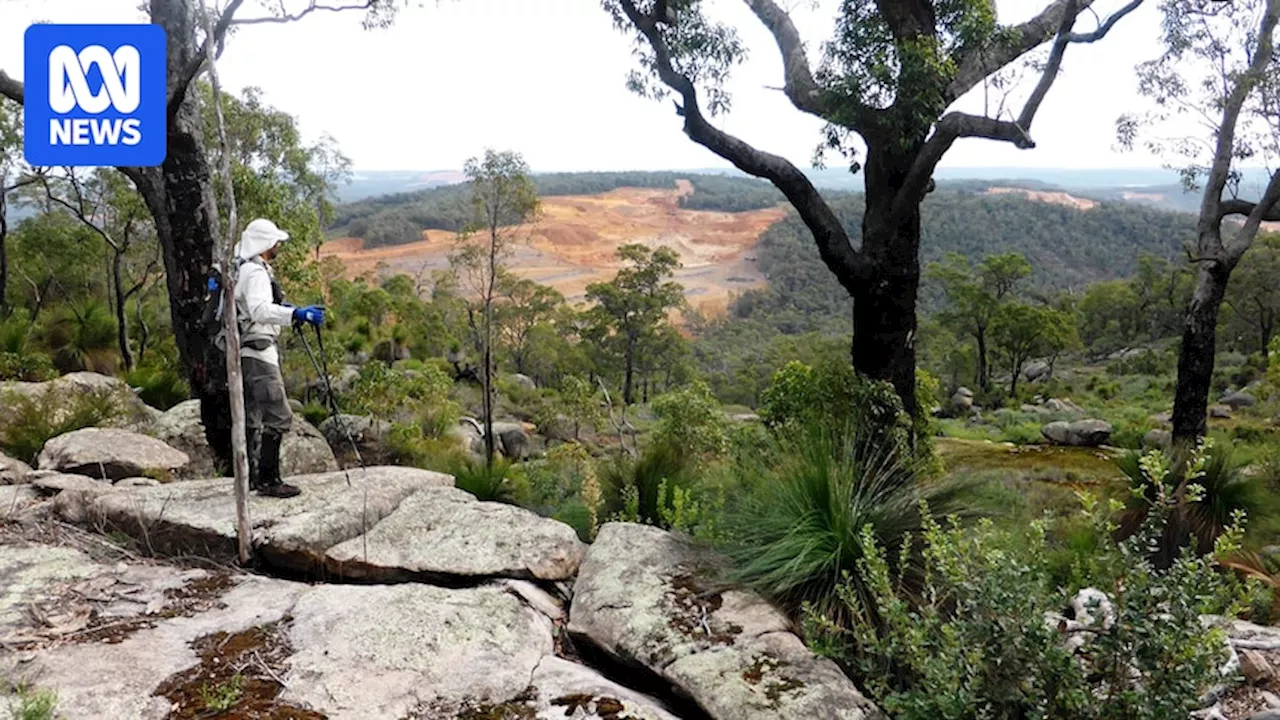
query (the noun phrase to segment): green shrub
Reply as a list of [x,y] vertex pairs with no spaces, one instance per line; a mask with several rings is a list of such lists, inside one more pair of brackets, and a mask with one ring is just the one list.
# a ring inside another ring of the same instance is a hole
[[453,440],[428,437],[424,435],[421,425],[415,422],[409,423],[392,423],[385,441],[385,445],[390,461],[396,464],[443,472],[450,472],[467,459],[467,455]]
[[1271,441],[1276,437],[1276,433],[1273,429],[1263,426],[1254,424],[1242,423],[1232,428],[1230,433],[1233,440],[1243,443],[1256,444],[1262,444]]
[[620,455],[600,468],[600,479],[605,490],[606,507],[610,514],[621,520],[660,525],[659,502],[659,489],[662,484],[688,489],[693,483],[695,478],[687,457],[677,445],[656,442],[644,447],[638,459]]
[[654,431],[654,441],[672,447],[679,447],[683,452],[695,457],[715,458],[724,455],[728,449],[728,423],[720,405],[705,382],[696,381],[691,384],[661,395],[654,400],[652,407],[658,421]]
[[[878,434],[856,423],[836,432],[826,422],[795,427],[766,443],[751,460],[735,468],[744,499],[727,514],[728,554],[737,562],[736,577],[796,613],[808,602],[825,611],[837,611],[837,590],[842,573],[853,573],[863,555],[863,527],[869,525],[879,542],[897,545],[905,534],[917,532],[922,527],[918,501],[923,498],[948,512],[967,515],[977,514],[963,502],[971,482],[921,482],[913,462],[897,448],[880,444]],[[898,557],[895,561],[909,584],[919,584],[915,559]]]
[[1109,400],[1115,398],[1120,392],[1121,387],[1118,380],[1108,379],[1096,375],[1091,377],[1086,384],[1086,390],[1094,392],[1100,398],[1104,400]]
[[453,385],[451,378],[435,365],[428,364],[411,373],[399,372],[380,362],[368,362],[363,365],[358,376],[345,396],[343,405],[345,412],[391,421],[417,421],[425,434],[430,437],[441,437],[457,422],[460,409],[450,396]]
[[466,457],[455,461],[450,469],[451,474],[455,476],[455,486],[474,495],[478,500],[508,502],[512,500],[513,492],[513,463],[503,458],[495,457],[492,466],[487,466],[484,461]]
[[1175,352],[1147,349],[1137,355],[1112,362],[1107,367],[1108,373],[1112,375],[1142,375],[1155,376],[1173,371],[1177,358]]
[[9,711],[11,720],[54,720],[58,717],[57,712],[57,693],[51,690],[37,690],[24,685],[20,685],[14,689],[14,696],[9,703]]
[[146,404],[165,411],[190,397],[189,386],[180,373],[173,369],[153,366],[137,367],[129,373],[126,380],[131,387],[138,388],[138,395]]
[[1153,428],[1149,420],[1145,419],[1137,423],[1127,422],[1119,425],[1112,435],[1110,444],[1115,447],[1138,451],[1143,449],[1142,443],[1146,433]]
[[855,371],[847,361],[828,361],[814,368],[794,360],[778,370],[762,394],[759,415],[767,427],[777,429],[793,426],[825,425],[837,434],[856,421],[866,432],[874,434],[879,442],[898,447],[908,447],[912,424],[891,384],[868,379]]
[[320,402],[314,400],[305,404],[302,409],[301,414],[306,421],[314,426],[318,426],[326,420],[330,414],[328,407]]
[[58,374],[49,357],[40,353],[33,352],[25,353],[4,352],[0,352],[0,381],[8,381],[41,382],[56,378]]
[[1042,423],[1033,421],[1027,421],[1007,425],[1001,428],[1000,440],[1018,445],[1027,445],[1039,443],[1044,439],[1041,432]]
[[[1184,555],[1166,572],[1142,560],[1144,540],[1160,533],[1161,511],[1157,510],[1143,532],[1122,543],[1106,542],[1101,550],[1118,570],[1114,586],[1124,589],[1111,597],[1115,616],[1087,623],[1082,651],[1074,653],[1056,622],[1046,622],[1046,614],[1062,614],[1074,589],[1064,592],[1051,578],[1043,524],[1036,522],[1029,531],[999,530],[987,521],[969,532],[955,525],[945,528],[925,514],[922,553],[928,570],[923,594],[904,596],[884,550],[868,526],[861,535],[866,554],[853,579],[841,585],[841,599],[856,623],[848,629],[811,609],[806,622],[815,648],[844,662],[889,715],[907,720],[943,718],[1050,718],[1140,720],[1187,717],[1203,692],[1222,680],[1218,670],[1225,659],[1223,630],[1204,627],[1199,617],[1206,613],[1237,614],[1249,597],[1230,575],[1217,572],[1210,558]],[[1218,549],[1223,554],[1239,545],[1239,525],[1224,535]],[[1105,529],[1108,513],[1086,496],[1093,521]],[[868,588],[869,600],[855,590],[855,581]]]
[[123,417],[125,412],[116,393],[106,388],[92,391],[57,394],[48,391],[28,394],[9,391],[0,398],[0,405],[6,409],[0,417],[0,449],[15,458],[34,464],[36,457],[49,439],[83,428],[100,426]]

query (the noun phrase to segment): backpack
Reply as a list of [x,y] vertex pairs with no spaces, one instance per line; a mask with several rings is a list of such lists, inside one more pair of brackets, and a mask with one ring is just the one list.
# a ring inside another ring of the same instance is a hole
[[[222,353],[226,353],[226,335],[223,320],[224,305],[223,286],[224,277],[218,263],[213,263],[206,285],[206,293],[203,303],[201,326],[206,337],[210,338],[214,346]],[[237,314],[237,323],[242,345],[252,323],[245,313],[241,312]],[[278,282],[271,277],[273,301],[279,303],[283,301],[283,293]],[[238,276],[241,267],[247,260],[235,258],[234,269]]]

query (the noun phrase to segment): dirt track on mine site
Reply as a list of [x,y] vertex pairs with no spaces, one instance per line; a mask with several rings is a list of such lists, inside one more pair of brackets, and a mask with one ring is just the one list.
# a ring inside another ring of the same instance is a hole
[[[693,190],[688,181],[682,181],[672,190],[625,188],[597,195],[550,197],[542,199],[542,216],[534,223],[509,229],[516,242],[508,265],[518,274],[555,288],[573,304],[583,303],[586,285],[612,279],[620,265],[614,253],[619,246],[630,243],[670,247],[680,255],[682,266],[674,279],[683,285],[688,303],[706,314],[722,313],[736,294],[767,284],[756,265],[754,251],[762,232],[787,214],[783,207],[736,213],[683,210],[678,205],[679,198]],[[428,229],[421,240],[400,245],[365,249],[360,238],[335,239],[321,247],[321,256],[336,257],[345,264],[349,278],[372,272],[381,277],[399,273],[414,275],[448,267],[448,255],[454,246],[454,233]]]

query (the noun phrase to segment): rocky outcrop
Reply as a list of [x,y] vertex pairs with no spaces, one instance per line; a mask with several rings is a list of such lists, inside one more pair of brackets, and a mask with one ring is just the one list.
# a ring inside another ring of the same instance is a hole
[[1042,429],[1042,435],[1053,443],[1060,445],[1087,447],[1095,447],[1106,444],[1110,439],[1113,429],[1111,425],[1103,420],[1093,419],[1086,419],[1072,422],[1059,421],[1046,424]]
[[10,519],[17,516],[38,498],[38,493],[31,485],[0,485],[0,520]]
[[[420,488],[453,484],[450,476],[412,468],[377,466],[362,470],[293,476],[288,479],[304,491],[300,496],[287,499],[269,498],[251,494],[249,507],[255,550],[271,563],[306,573],[323,567],[325,551],[364,532],[395,510],[401,501]],[[149,487],[113,488],[104,492],[65,492],[58,496],[57,511],[70,522],[87,522],[100,527],[117,530],[142,540],[159,553],[196,554],[214,558],[230,558],[236,554],[234,493],[230,477]]]
[[[187,454],[191,461],[178,475],[179,479],[211,477],[216,474],[214,455],[207,442],[200,414],[200,400],[189,400],[178,404],[164,413],[146,428],[145,433]],[[336,471],[339,467],[333,452],[323,435],[299,415],[295,415],[290,431],[284,437],[281,448],[281,469],[283,474],[290,475]]]
[[102,405],[115,411],[114,416],[105,421],[107,425],[115,427],[129,427],[150,421],[159,415],[159,411],[149,406],[133,392],[129,385],[118,378],[91,372],[73,372],[46,382],[0,382],[0,400],[10,393],[33,400],[40,399],[43,404],[42,409],[50,414],[49,420],[54,423],[61,422],[70,417],[73,410],[74,400],[89,397],[95,397],[102,401]]
[[497,441],[496,446],[503,456],[509,459],[525,459],[531,452],[531,439],[529,434],[521,423],[513,422],[494,422],[492,430]]
[[[254,551],[273,567],[315,575],[382,582],[429,581],[450,585],[478,582],[490,578],[523,578],[551,581],[572,579],[586,551],[572,527],[512,505],[478,501],[468,493],[452,488],[452,476],[395,466],[378,466],[350,472],[351,486],[343,472],[290,477],[304,492],[288,500],[250,496]],[[61,493],[54,508],[65,520],[123,531],[161,552],[230,557],[235,553],[235,499],[230,479],[199,480],[156,487],[103,487],[86,478],[84,484],[51,478],[41,490]]]
[[0,453],[0,485],[12,485],[26,482],[27,476],[31,473],[32,469],[27,463],[21,461]]
[[84,475],[108,481],[149,474],[158,474],[168,478],[189,464],[188,455],[154,438],[118,428],[84,428],[50,439],[39,454],[37,466],[41,469]]
[[293,619],[288,634],[295,648],[285,700],[303,707],[323,708],[329,717],[367,718],[454,717],[471,704],[507,702],[525,691],[541,659],[553,653],[552,621],[497,588],[451,589],[409,584],[389,586],[324,586],[302,595],[292,610]]
[[319,425],[319,430],[336,455],[340,456],[345,460],[354,461],[356,456],[351,444],[354,442],[365,465],[385,464],[391,460],[385,446],[391,423],[368,416],[341,414],[327,418]]
[[511,376],[513,381],[521,388],[528,391],[533,391],[537,390],[537,383],[530,377],[520,373],[516,373]]
[[1258,401],[1256,397],[1248,392],[1240,391],[1236,391],[1225,394],[1218,402],[1229,407],[1233,410],[1239,411],[1242,408],[1256,406]]
[[574,587],[574,599],[570,609],[569,632],[622,661],[633,663],[673,684],[716,720],[798,720],[819,717],[849,720],[884,717],[831,661],[815,657],[791,631],[788,619],[756,595],[734,590],[712,591],[701,583],[716,572],[721,561],[689,542],[654,527],[627,523],[609,523],[602,527],[583,564]]
[[974,394],[972,390],[960,386],[950,399],[950,412],[953,417],[962,417],[968,415],[974,407]]
[[1051,398],[1044,403],[1044,407],[1051,412],[1065,414],[1082,414],[1086,411],[1080,406],[1069,399]]
[[1231,407],[1227,405],[1219,403],[1219,404],[1210,405],[1207,410],[1208,416],[1215,419],[1231,419],[1233,416],[1233,412]]
[[575,718],[579,720],[679,720],[657,700],[612,682],[588,667],[557,657],[553,621],[499,584],[453,589],[418,584],[382,585],[313,585],[257,576],[182,569],[154,562],[98,563],[76,549],[0,545],[0,641],[21,651],[0,654],[0,677],[56,691],[59,717],[163,719],[185,702],[202,703],[200,690],[215,690],[235,673],[242,675],[240,703],[264,709],[263,717],[327,717],[336,720],[381,720],[387,718]]
[[1172,435],[1171,431],[1157,428],[1148,431],[1143,437],[1142,444],[1144,449],[1168,449],[1172,443]]
[[1027,380],[1031,382],[1035,382],[1049,377],[1051,373],[1051,367],[1047,361],[1033,361],[1028,363],[1024,370],[1024,375]]
[[511,505],[477,501],[473,495],[451,487],[424,488],[401,502],[397,509],[364,534],[331,548],[325,555],[330,562],[330,572],[344,577],[388,580],[418,577],[499,577],[556,580],[573,579],[587,549],[570,526]]

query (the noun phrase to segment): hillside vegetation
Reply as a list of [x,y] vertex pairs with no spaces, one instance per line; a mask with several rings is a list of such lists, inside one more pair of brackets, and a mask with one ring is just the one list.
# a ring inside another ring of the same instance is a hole
[[[922,260],[930,263],[953,251],[975,261],[991,253],[1014,252],[1024,253],[1035,269],[1034,282],[1053,289],[1079,288],[1091,281],[1132,275],[1142,254],[1171,258],[1191,239],[1194,226],[1191,216],[1133,204],[1102,202],[1086,210],[1011,194],[989,194],[992,183],[975,182],[936,192],[925,201]],[[459,231],[469,216],[464,185],[453,185],[418,192],[389,195],[337,206],[329,237],[360,237],[367,248],[421,241],[423,230]],[[677,180],[688,179],[694,192],[679,198],[680,209],[737,212],[768,208],[784,202],[779,192],[764,181],[729,176],[640,172],[632,173],[578,173],[534,175],[539,196],[548,197],[597,194],[621,188],[674,188]],[[792,212],[787,219],[763,235],[760,246],[760,268],[775,285],[801,287],[827,298],[845,296],[821,262],[809,232]],[[859,238],[862,201],[860,193],[828,192],[851,235]]]
[[[467,203],[468,193],[465,185],[457,184],[415,192],[386,195],[337,206],[329,237],[356,237],[364,239],[366,248],[420,241],[422,231],[431,229],[457,232],[463,229],[472,213]],[[782,196],[769,184],[761,180],[710,175],[692,175],[669,172],[600,172],[596,173],[558,173],[537,175],[533,178],[539,197],[552,197],[598,194],[622,188],[672,189],[678,180],[687,179],[693,183],[694,192],[680,199],[679,207],[694,210],[718,210],[735,212],[768,208],[783,202]]]

